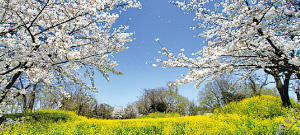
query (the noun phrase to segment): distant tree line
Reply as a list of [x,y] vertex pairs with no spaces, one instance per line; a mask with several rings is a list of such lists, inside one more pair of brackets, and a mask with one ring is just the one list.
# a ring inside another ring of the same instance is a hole
[[[275,89],[271,89],[266,87],[270,82],[267,76],[259,76],[254,73],[246,80],[242,80],[234,79],[234,77],[227,77],[223,76],[214,80],[210,81],[201,89],[199,91],[197,102],[191,101],[187,98],[179,94],[178,87],[169,82],[166,87],[148,89],[144,89],[138,100],[126,106],[125,108],[121,107],[113,107],[108,104],[99,104],[91,91],[82,89],[79,85],[74,84],[64,83],[60,88],[69,93],[63,93],[58,90],[51,90],[51,87],[47,90],[39,91],[39,89],[48,89],[42,83],[31,87],[32,92],[23,95],[19,95],[17,102],[11,105],[11,112],[30,112],[36,108],[57,109],[61,109],[75,112],[79,115],[85,116],[90,118],[111,119],[124,119],[137,118],[150,113],[160,112],[165,113],[177,113],[182,116],[190,116],[213,112],[215,108],[221,107],[233,101],[239,101],[245,98],[263,94],[276,95]],[[297,82],[294,89],[299,90],[299,86]]]
[[231,102],[235,101],[239,101],[245,98],[262,95],[262,94],[267,95],[274,95],[272,96],[278,95],[275,88],[270,88],[266,87],[270,82],[267,75],[258,76],[257,74],[253,73],[245,80],[242,80],[234,79],[234,77],[229,77],[221,76],[221,77],[207,83],[204,88],[200,91],[199,92],[198,100],[201,107],[205,107],[206,108],[211,112],[216,108],[221,107]]

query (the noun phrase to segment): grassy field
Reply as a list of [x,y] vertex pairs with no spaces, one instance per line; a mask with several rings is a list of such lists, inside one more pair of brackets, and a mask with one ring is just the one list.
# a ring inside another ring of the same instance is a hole
[[[219,134],[252,134],[256,135],[261,134],[286,134],[293,135],[300,134],[300,130],[299,117],[299,112],[294,112],[289,109],[281,108],[280,97],[263,96],[245,99],[239,102],[233,102],[221,108],[215,110],[214,114],[199,116],[180,117],[158,118],[129,119],[127,120],[111,120],[89,119],[84,117],[78,116],[73,112],[69,112],[60,110],[42,110],[29,114],[7,115],[4,117],[9,117],[14,119],[22,116],[25,122],[17,124],[9,125],[0,127],[0,134],[19,135],[33,134],[70,135],[83,135],[88,134],[111,135],[152,135],[156,134],[165,135],[177,135],[210,134],[214,135]],[[294,105],[295,106],[299,111],[299,106]]]

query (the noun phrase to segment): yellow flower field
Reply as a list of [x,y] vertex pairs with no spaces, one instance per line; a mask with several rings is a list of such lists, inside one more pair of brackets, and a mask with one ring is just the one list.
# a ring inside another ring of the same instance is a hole
[[[281,108],[279,97],[265,96],[255,97],[243,100],[237,103],[232,103],[222,108],[217,109],[214,114],[208,115],[183,117],[139,119],[117,120],[110,120],[90,119],[79,116],[72,112],[57,110],[40,110],[39,113],[51,115],[53,114],[57,116],[62,114],[69,117],[64,120],[59,120],[54,122],[40,121],[34,121],[30,120],[23,123],[6,126],[2,126],[0,130],[0,134],[23,135],[31,134],[72,135],[83,135],[87,134],[108,135],[156,135],[154,134],[163,135],[190,135],[209,134],[213,135],[218,134],[245,134],[249,135],[266,134],[300,134],[299,116],[299,112],[290,112],[289,109]],[[288,117],[287,113],[293,115]],[[290,122],[286,122],[288,118]]]

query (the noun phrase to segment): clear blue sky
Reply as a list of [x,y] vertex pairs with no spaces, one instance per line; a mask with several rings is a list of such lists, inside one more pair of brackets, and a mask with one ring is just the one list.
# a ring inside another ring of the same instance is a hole
[[[166,87],[166,83],[169,81],[175,81],[175,79],[179,79],[181,74],[187,73],[187,69],[164,69],[151,67],[157,58],[163,58],[158,52],[162,48],[155,42],[155,38],[160,38],[161,43],[170,50],[176,53],[182,48],[186,49],[185,53],[188,54],[195,52],[201,48],[202,40],[192,36],[197,35],[197,31],[190,30],[189,27],[197,24],[193,20],[193,14],[187,14],[175,6],[169,3],[168,0],[140,0],[143,9],[130,9],[126,12],[122,13],[116,25],[124,24],[129,26],[131,32],[135,32],[134,36],[135,40],[128,45],[130,48],[115,55],[114,59],[118,62],[119,66],[116,68],[120,71],[124,73],[124,75],[118,76],[114,75],[110,77],[110,82],[108,82],[98,73],[95,80],[99,93],[95,95],[99,103],[107,103],[113,106],[121,106],[126,107],[127,104],[136,101],[141,94],[143,89],[148,88],[153,88]],[[179,93],[191,100],[197,100],[197,96],[199,89],[194,88],[194,84],[188,84],[179,87]]]

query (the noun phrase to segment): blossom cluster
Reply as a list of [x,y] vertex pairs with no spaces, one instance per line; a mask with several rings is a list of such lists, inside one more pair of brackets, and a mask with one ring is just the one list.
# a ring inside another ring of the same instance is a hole
[[[88,89],[94,88],[81,80],[79,69],[85,70],[92,79],[93,75],[92,70],[99,70],[107,79],[109,76],[108,72],[115,74],[121,73],[115,70],[117,64],[112,58],[113,54],[128,48],[126,45],[131,41],[133,33],[127,32],[128,26],[113,26],[122,12],[129,8],[141,8],[140,2],[133,0],[53,0],[0,0],[0,81],[0,94],[0,104],[2,105],[15,98],[8,98],[8,91],[10,92],[14,89],[21,89],[16,84],[23,80],[23,84],[40,84],[54,86],[58,82],[53,78],[58,77],[63,78],[83,86]],[[1,107],[0,112],[5,109]]]
[[207,0],[192,0],[182,2],[180,1],[170,2],[186,11],[195,13],[194,20],[199,22],[199,24],[191,28],[202,32],[197,36],[206,38],[206,44],[190,58],[181,52],[176,56],[163,47],[163,54],[169,58],[163,61],[159,60],[160,65],[155,64],[154,66],[165,67],[185,67],[190,69],[187,75],[177,81],[177,84],[182,84],[190,82],[197,82],[197,87],[204,80],[217,78],[221,74],[244,70],[246,71],[244,76],[248,76],[250,72],[258,69],[262,69],[267,72],[273,71],[277,71],[281,74],[286,72],[290,72],[294,75],[298,73],[298,80],[300,65],[299,61],[300,55],[300,28],[299,5],[296,1],[284,0],[262,1],[264,0],[241,0],[237,1],[223,0],[218,2]]

